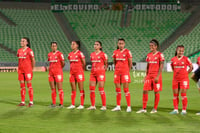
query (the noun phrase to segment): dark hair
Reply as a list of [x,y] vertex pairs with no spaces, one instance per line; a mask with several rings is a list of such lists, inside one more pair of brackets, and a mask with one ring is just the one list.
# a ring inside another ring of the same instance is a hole
[[24,39],[28,42],[27,47],[31,48],[30,39],[27,37],[23,37],[23,39]]
[[152,43],[157,46],[157,51],[159,48],[159,44],[158,40],[154,39],[153,39],[149,42]]
[[178,48],[184,48],[184,46],[183,45],[179,45],[176,47],[175,56],[177,56],[177,52]]
[[57,42],[56,41],[52,41],[51,44],[52,47],[52,44],[56,44],[57,46]]
[[[120,38],[119,37],[118,42],[120,41],[124,41],[125,43],[125,39],[124,38]],[[118,45],[117,44],[117,49],[119,49]]]
[[102,46],[102,45],[101,41],[95,41],[99,43],[101,47],[100,50],[103,51]]
[[80,51],[81,43],[78,39],[78,41],[71,41],[74,42],[78,45],[78,48]]

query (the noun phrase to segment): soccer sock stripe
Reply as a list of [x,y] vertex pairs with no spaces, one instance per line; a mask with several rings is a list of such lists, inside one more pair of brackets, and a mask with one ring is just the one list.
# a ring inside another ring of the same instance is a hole
[[121,88],[116,88],[116,90],[117,96],[116,94],[117,105],[120,106],[121,104]]
[[76,90],[73,90],[71,93],[71,99],[72,105],[75,105],[76,92]]
[[181,93],[182,101],[182,110],[186,110],[188,101],[187,98],[186,93]]
[[81,90],[80,93],[81,105],[83,106],[84,105],[84,101],[85,95],[84,90]]
[[130,94],[129,89],[130,88],[124,88],[124,92],[126,97],[127,105],[127,106],[131,106]]
[[51,89],[52,93],[51,94],[52,100],[52,104],[56,104],[56,89]]
[[29,90],[28,89],[29,95],[30,102],[33,102],[33,92],[32,83],[27,83],[27,86]]
[[64,94],[63,89],[58,89],[60,101],[60,104],[63,105],[64,98]]
[[143,94],[143,109],[147,109],[146,108],[148,100],[148,94]]
[[21,96],[21,102],[25,103],[25,96],[26,94],[25,83],[20,83],[21,92],[20,90]]
[[90,95],[91,105],[94,106],[95,106],[95,86],[91,86],[89,87],[90,89]]
[[155,95],[154,108],[154,109],[158,110],[157,109],[160,99],[160,94],[158,93],[156,94]]
[[102,104],[102,106],[106,106],[106,95],[104,89],[105,88],[99,88],[99,92],[101,96]]
[[178,99],[179,94],[173,94],[173,101],[174,109],[178,110],[178,101],[179,97]]

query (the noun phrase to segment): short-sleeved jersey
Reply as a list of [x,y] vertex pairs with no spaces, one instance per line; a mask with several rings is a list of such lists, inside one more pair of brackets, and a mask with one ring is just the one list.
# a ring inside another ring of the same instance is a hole
[[129,71],[129,66],[128,59],[131,58],[132,58],[132,54],[131,53],[128,49],[124,49],[121,51],[118,49],[114,51],[113,54],[113,60],[114,58],[116,62],[115,67],[115,72],[119,72],[121,73]]
[[76,72],[83,71],[83,67],[82,62],[81,60],[85,58],[84,54],[80,51],[78,50],[75,52],[71,52],[68,54],[68,58],[70,62],[70,71],[71,73]]
[[54,52],[56,53],[50,52],[48,55],[48,60],[50,64],[49,67],[49,71],[58,72],[62,72],[62,66],[61,62],[65,60],[64,57],[64,55],[59,51]]
[[160,66],[160,62],[164,61],[165,60],[164,55],[160,52],[156,52],[154,55],[151,51],[151,53],[147,54],[146,60],[149,66],[148,67],[148,71],[147,75],[151,77],[156,77],[158,74]]
[[177,56],[176,56],[172,58],[171,61],[171,65],[173,69],[174,74],[173,75],[173,79],[178,81],[182,81],[183,80],[188,79],[187,65],[188,66],[192,64],[192,63],[189,59],[188,57],[184,56],[180,57],[182,58],[177,58]]
[[104,63],[107,59],[108,60],[107,56],[104,52],[100,51],[99,53],[93,52],[92,54],[91,52],[90,59],[92,63],[92,70],[90,71],[94,72],[105,71]]
[[197,59],[197,63],[200,67],[200,55]]
[[27,73],[32,72],[32,59],[34,56],[34,52],[28,47],[24,49],[22,48],[18,49],[17,53],[18,61],[18,71],[20,71],[22,73]]

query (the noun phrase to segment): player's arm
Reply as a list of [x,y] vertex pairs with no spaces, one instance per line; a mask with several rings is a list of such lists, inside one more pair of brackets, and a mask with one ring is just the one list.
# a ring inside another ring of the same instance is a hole
[[193,69],[193,65],[191,63],[189,66],[188,73],[190,73]]
[[147,63],[146,70],[146,75],[143,80],[143,84],[145,81],[146,77],[148,73],[149,67],[149,63]]
[[162,72],[162,70],[164,66],[164,61],[160,61],[160,64],[158,73],[155,79],[155,83],[157,83],[160,75]]
[[60,55],[61,65],[62,69],[65,65],[65,62],[64,55],[61,53]]
[[106,71],[107,71],[108,65],[108,60],[104,60],[104,66]]
[[85,58],[83,58],[81,59],[83,70],[85,70],[86,62],[85,63]]
[[131,70],[132,66],[132,58],[128,58],[128,62],[129,70]]
[[33,57],[32,56],[31,60],[32,70],[35,66],[35,58]]
[[65,61],[61,61],[61,63],[62,69],[65,65]]

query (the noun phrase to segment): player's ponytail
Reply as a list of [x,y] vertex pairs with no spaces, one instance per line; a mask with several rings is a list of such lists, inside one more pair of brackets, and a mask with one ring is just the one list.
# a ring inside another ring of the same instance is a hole
[[177,56],[177,52],[178,48],[184,48],[184,46],[183,45],[179,45],[176,47],[175,56]]
[[157,47],[157,51],[159,48],[159,41],[155,39],[153,39],[149,42],[155,44]]
[[31,48],[30,39],[27,37],[23,37],[23,39],[24,39],[28,42],[27,47]]
[[101,47],[100,50],[103,51],[102,45],[101,41],[95,41],[99,43]]

